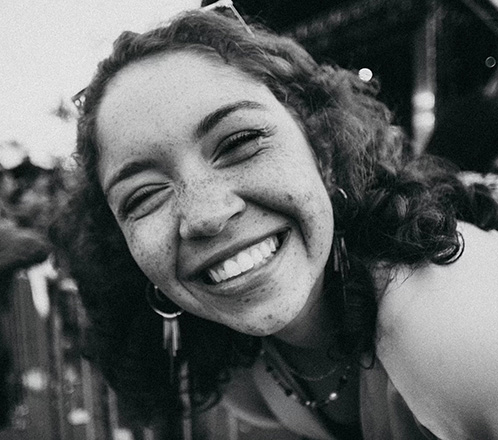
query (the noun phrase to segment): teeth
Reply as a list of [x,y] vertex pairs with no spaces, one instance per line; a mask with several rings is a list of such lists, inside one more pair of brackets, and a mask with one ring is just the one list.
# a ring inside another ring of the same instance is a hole
[[229,259],[224,262],[223,267],[226,274],[227,278],[230,278],[238,275],[241,274],[241,269],[237,262],[234,261]]
[[214,281],[217,283],[221,282],[222,280],[221,276],[216,272],[211,270],[210,269],[209,274],[213,280]]
[[271,250],[269,245],[265,242],[263,242],[260,246],[260,250],[264,258],[266,258],[271,255]]
[[241,271],[244,272],[254,267],[255,263],[252,258],[248,253],[242,252],[237,256],[237,262],[239,266]]
[[218,283],[237,276],[252,269],[270,257],[276,252],[278,244],[278,239],[274,236],[266,239],[262,242],[252,246],[240,252],[236,255],[213,267],[207,270],[212,282]]
[[257,264],[264,260],[264,258],[262,254],[259,249],[255,248],[251,250],[250,254],[254,262],[254,264]]
[[271,253],[272,252],[276,252],[276,241],[274,240],[269,240],[269,245]]

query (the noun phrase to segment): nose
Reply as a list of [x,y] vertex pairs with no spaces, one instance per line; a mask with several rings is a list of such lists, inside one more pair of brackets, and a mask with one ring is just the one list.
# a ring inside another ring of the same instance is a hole
[[230,189],[228,186],[220,182],[209,181],[206,179],[185,184],[178,195],[178,202],[180,210],[180,224],[179,229],[180,237],[185,240],[191,240],[214,236],[220,233],[231,219],[244,211],[246,207],[244,200]]

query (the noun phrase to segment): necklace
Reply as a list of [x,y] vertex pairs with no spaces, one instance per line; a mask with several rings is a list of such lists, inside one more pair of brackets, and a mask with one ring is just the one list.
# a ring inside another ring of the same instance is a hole
[[[286,366],[291,373],[295,376],[308,382],[317,382],[326,378],[334,374],[338,370],[341,365],[341,361],[336,361],[327,371],[321,374],[317,375],[307,375],[299,371],[288,362],[286,362]],[[329,360],[334,360],[333,358]]]
[[295,376],[309,382],[317,382],[326,378],[334,374],[338,369],[340,365],[338,364],[332,365],[329,370],[322,374],[318,375],[306,375],[300,372],[293,367],[289,364],[287,366],[290,372]]
[[[310,399],[308,394],[303,389],[293,376],[299,377],[307,381],[307,379],[291,368],[271,344],[265,343],[261,354],[266,364],[266,371],[271,375],[273,379],[282,389],[286,395],[302,405],[311,409],[317,409],[322,408],[339,399],[340,393],[348,383],[350,374],[352,369],[351,365],[347,364],[344,367],[344,371],[341,375],[336,386],[329,392],[325,398],[316,400]],[[339,370],[341,363],[337,363],[328,372],[324,373],[322,379],[330,376]],[[317,376],[312,378],[312,382],[320,380]]]
[[340,377],[337,387],[328,394],[326,398],[318,400],[314,400],[304,397],[302,393],[290,387],[282,378],[274,367],[268,365],[265,370],[270,373],[276,382],[283,390],[286,395],[287,396],[297,401],[302,405],[312,409],[321,408],[326,406],[340,397],[340,392],[348,382],[348,378],[347,374],[351,368],[350,366],[346,366],[345,370],[345,374]]

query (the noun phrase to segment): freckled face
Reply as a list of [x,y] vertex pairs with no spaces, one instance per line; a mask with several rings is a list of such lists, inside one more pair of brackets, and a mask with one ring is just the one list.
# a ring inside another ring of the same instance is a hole
[[145,274],[171,299],[188,312],[226,325],[236,330],[253,335],[270,335],[298,322],[298,313],[318,299],[322,289],[324,268],[331,248],[333,225],[332,208],[309,145],[298,124],[291,114],[266,87],[238,70],[214,59],[183,52],[159,55],[126,67],[109,83],[97,116],[97,130],[101,149],[99,176],[109,204],[123,232],[133,256]]

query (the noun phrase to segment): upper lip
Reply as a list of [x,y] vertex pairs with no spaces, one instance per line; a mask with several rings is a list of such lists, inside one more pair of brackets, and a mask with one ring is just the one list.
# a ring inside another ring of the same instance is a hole
[[232,257],[243,250],[255,244],[263,241],[267,238],[284,232],[289,228],[281,227],[256,237],[247,238],[237,242],[238,243],[228,243],[217,249],[211,254],[204,258],[198,263],[194,263],[192,268],[189,269],[185,277],[186,280],[192,281],[201,278],[207,269]]

